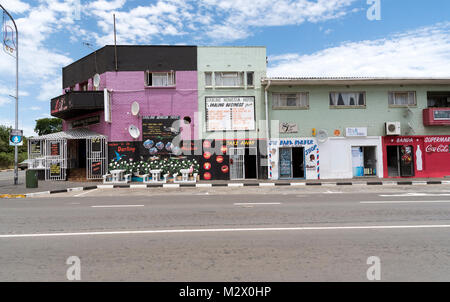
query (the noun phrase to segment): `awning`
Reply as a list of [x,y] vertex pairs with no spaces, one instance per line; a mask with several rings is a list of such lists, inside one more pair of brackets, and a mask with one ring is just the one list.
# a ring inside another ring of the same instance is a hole
[[97,133],[85,128],[75,128],[77,129],[72,129],[64,131],[49,134],[35,137],[30,137],[29,139],[33,140],[37,140],[68,139],[66,140],[75,139],[79,139],[100,138],[107,138],[107,137],[98,133]]

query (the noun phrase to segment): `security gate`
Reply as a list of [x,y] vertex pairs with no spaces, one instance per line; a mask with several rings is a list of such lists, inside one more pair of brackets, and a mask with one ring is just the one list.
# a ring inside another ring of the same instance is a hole
[[67,158],[67,139],[53,139],[51,140],[45,140],[44,158],[45,164],[45,180],[66,180]]
[[102,175],[106,174],[107,170],[107,143],[105,138],[101,137],[93,137],[86,140],[86,179],[101,179]]
[[234,180],[235,179],[243,179],[245,178],[244,167],[244,161],[245,149],[243,148],[229,148],[230,158],[230,179]]

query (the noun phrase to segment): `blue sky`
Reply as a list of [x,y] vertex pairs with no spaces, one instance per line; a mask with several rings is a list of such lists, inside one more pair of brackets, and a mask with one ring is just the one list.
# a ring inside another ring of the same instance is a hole
[[[446,0],[262,0],[201,0],[195,1],[167,0],[163,1],[133,0],[0,0],[0,3],[15,17],[20,33],[20,110],[19,125],[28,136],[32,134],[36,118],[49,117],[49,100],[61,93],[61,68],[91,52],[82,42],[88,42],[98,49],[106,44],[113,44],[112,25],[113,21],[112,14],[116,14],[119,44],[177,44],[200,45],[266,45],[269,58],[268,76],[397,76],[420,77],[450,77],[450,1]],[[14,93],[14,59],[0,50],[0,124],[12,125],[14,120],[14,100],[9,95]],[[368,20],[367,11],[379,1],[381,20]]]

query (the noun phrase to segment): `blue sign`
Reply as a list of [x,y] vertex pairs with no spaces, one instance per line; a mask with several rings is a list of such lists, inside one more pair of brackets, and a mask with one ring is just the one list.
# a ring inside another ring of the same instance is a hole
[[11,130],[10,135],[9,145],[12,146],[22,146],[23,144],[23,135],[22,130]]

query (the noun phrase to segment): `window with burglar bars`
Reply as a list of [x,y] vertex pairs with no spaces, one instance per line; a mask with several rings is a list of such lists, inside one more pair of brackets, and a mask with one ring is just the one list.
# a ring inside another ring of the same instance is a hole
[[175,86],[175,72],[171,71],[172,72],[147,72],[146,86],[153,87],[171,87]]
[[290,94],[282,93],[273,93],[272,95],[273,103],[272,108],[275,109],[309,109],[309,94],[306,92],[300,92],[298,93],[288,93]]
[[240,87],[244,86],[244,73],[242,72],[216,72],[214,73],[215,77],[215,86],[218,87]]
[[417,105],[416,100],[416,96],[415,92],[389,92],[388,99],[389,106],[394,106],[392,107],[398,106],[402,107],[407,106],[415,106]]

